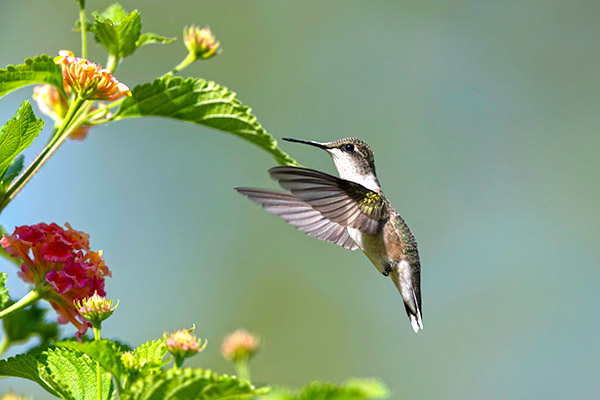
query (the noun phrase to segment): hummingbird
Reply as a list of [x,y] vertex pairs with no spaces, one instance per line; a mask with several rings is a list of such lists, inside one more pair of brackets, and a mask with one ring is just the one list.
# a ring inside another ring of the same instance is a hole
[[376,174],[373,151],[365,141],[355,138],[346,138],[324,143],[300,139],[284,138],[283,140],[306,144],[325,150],[332,158],[340,177],[311,169],[292,166],[279,166],[269,169],[269,173],[286,192],[252,188],[234,188],[239,192],[260,205],[268,212],[281,217],[300,230],[311,236],[334,243],[350,250],[360,249],[382,275],[390,277],[402,297],[411,325],[415,333],[423,329],[420,286],[420,263],[416,240],[404,220],[385,197]]

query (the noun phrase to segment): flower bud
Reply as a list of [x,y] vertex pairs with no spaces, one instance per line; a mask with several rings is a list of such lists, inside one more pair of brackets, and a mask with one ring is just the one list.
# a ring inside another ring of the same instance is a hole
[[138,367],[136,364],[136,361],[134,356],[132,352],[128,351],[121,354],[121,360],[124,367],[128,370],[132,370]]
[[227,359],[231,361],[236,362],[244,359],[248,359],[256,353],[260,341],[258,337],[255,336],[243,329],[239,329],[227,336],[224,341],[221,348],[222,355]]
[[202,351],[208,343],[205,340],[203,344],[201,339],[192,334],[195,327],[190,328],[192,329],[183,329],[175,331],[170,334],[164,333],[163,336],[168,351],[175,358],[175,362],[177,366],[181,365],[184,359],[192,356]]
[[75,300],[74,304],[80,315],[85,319],[92,323],[93,326],[98,326],[101,322],[110,317],[117,307],[118,303],[113,307],[112,305],[113,301],[99,295],[96,291],[93,296],[80,300]]
[[198,59],[207,59],[218,55],[221,51],[219,47],[220,45],[211,31],[209,26],[205,26],[204,28],[200,28],[192,24],[190,27],[185,27],[183,33],[185,45],[191,54],[192,54]]

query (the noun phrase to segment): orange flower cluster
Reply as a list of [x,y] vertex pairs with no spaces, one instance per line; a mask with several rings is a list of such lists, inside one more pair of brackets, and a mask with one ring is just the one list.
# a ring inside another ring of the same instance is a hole
[[61,65],[65,85],[65,89],[69,88],[82,98],[92,100],[100,100],[113,101],[123,96],[131,96],[131,92],[127,86],[116,79],[109,70],[103,68],[83,58],[75,57],[72,52],[65,50],[61,50],[58,56],[54,58],[55,63]]

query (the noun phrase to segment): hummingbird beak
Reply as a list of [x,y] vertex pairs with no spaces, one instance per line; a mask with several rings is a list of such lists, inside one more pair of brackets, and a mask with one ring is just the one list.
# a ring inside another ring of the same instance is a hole
[[330,150],[330,147],[325,144],[319,142],[306,140],[290,138],[282,138],[283,140],[291,142],[301,143],[310,145],[316,147],[326,150]]

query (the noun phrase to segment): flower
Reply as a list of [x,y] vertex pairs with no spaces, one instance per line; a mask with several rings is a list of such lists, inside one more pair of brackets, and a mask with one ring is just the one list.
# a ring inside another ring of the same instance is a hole
[[61,50],[58,56],[54,58],[55,63],[61,65],[64,79],[65,89],[69,88],[82,98],[92,100],[103,100],[112,101],[118,99],[124,95],[131,96],[131,92],[127,86],[115,79],[110,70],[104,69],[97,65],[83,58],[75,57],[72,52],[65,50]]
[[73,304],[83,318],[92,323],[93,326],[99,325],[103,321],[112,315],[118,305],[118,301],[114,308],[112,305],[113,301],[109,300],[102,296],[98,295],[97,290],[92,296],[81,300],[74,300]]
[[[68,108],[68,103],[65,97],[56,87],[46,84],[48,85],[39,85],[34,87],[33,98],[36,102],[41,112],[51,117],[57,125],[60,125],[66,115]],[[84,140],[91,126],[87,125],[81,125],[69,135],[69,139],[76,140]],[[104,103],[99,103],[97,107],[95,104],[90,108],[90,112],[100,108],[107,107]],[[106,118],[110,118],[111,114]],[[67,94],[69,93],[67,89]]]
[[260,341],[259,338],[250,333],[244,329],[239,329],[227,336],[224,341],[221,348],[222,355],[227,359],[234,362],[241,360],[250,358],[257,350]]
[[177,365],[181,365],[184,359],[192,356],[200,352],[205,348],[207,341],[202,344],[202,340],[194,335],[192,333],[195,328],[194,326],[190,329],[183,329],[175,331],[170,334],[164,333],[163,336],[168,351],[174,356]]
[[59,92],[57,88],[52,85],[47,84],[45,85],[39,85],[34,87],[33,98],[36,102],[41,112],[49,116],[57,122],[61,122],[64,118],[68,109],[68,104],[67,100],[63,94]]
[[207,59],[215,56],[221,53],[220,47],[220,42],[216,41],[215,37],[211,31],[209,26],[205,26],[204,28],[200,28],[192,24],[190,27],[185,26],[183,34],[184,38],[184,43],[190,53],[199,59]]
[[112,276],[102,256],[102,251],[96,252],[91,251],[89,245],[89,234],[75,230],[66,222],[65,229],[54,223],[50,224],[40,223],[32,226],[27,225],[16,227],[12,235],[3,235],[0,243],[7,253],[14,257],[20,258],[23,262],[19,276],[23,280],[34,285],[40,296],[48,301],[59,315],[58,322],[63,324],[70,322],[78,328],[78,337],[86,332],[90,324],[79,315],[73,301],[89,297],[96,292],[101,296],[105,295],[104,286],[106,277]]
[[135,356],[133,355],[132,351],[126,351],[128,352],[123,352],[121,355],[121,360],[124,367],[128,370],[132,370],[138,367]]

